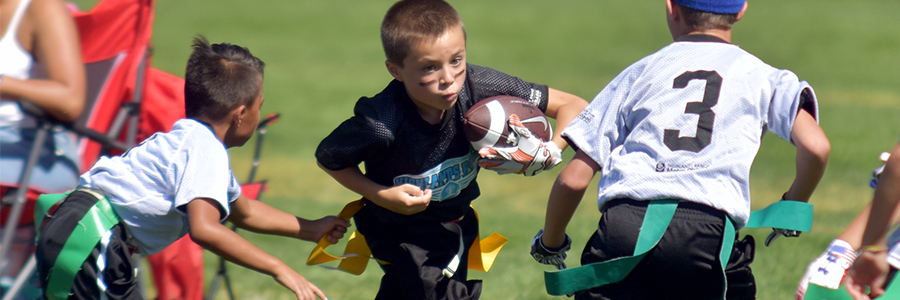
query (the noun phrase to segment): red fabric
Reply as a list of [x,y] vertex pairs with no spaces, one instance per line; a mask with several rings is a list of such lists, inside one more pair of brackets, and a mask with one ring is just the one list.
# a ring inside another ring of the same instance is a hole
[[191,240],[189,236],[184,236],[166,248],[162,251],[148,257],[157,293],[156,299],[163,300],[175,299],[198,300],[203,298],[204,276],[203,255],[202,248]]
[[[137,86],[145,84],[138,81],[139,75],[149,67],[149,57],[148,53],[154,16],[155,0],[105,0],[99,2],[88,12],[73,11],[72,15],[78,28],[82,49],[82,57],[85,63],[91,63],[116,58],[116,66],[103,86],[101,94],[95,105],[95,111],[108,110],[101,112],[92,112],[86,126],[100,132],[108,132],[118,109],[125,103],[133,101]],[[99,157],[101,149],[100,143],[89,141],[81,145],[82,172],[87,171]],[[146,66],[142,71],[141,65]]]
[[175,122],[180,119],[185,117],[184,102],[184,79],[160,70],[154,68],[150,68],[147,73],[147,79],[145,87],[144,96],[140,113],[140,120],[138,131],[137,140],[142,141],[151,135],[156,132],[167,132],[171,130]]
[[249,199],[254,200],[258,200],[262,193],[268,189],[268,185],[266,181],[258,182],[254,183],[244,184],[241,186],[242,190],[242,194]]
[[[38,191],[32,190],[28,190],[26,193],[26,202],[22,209],[21,215],[18,224],[20,226],[32,224],[34,221],[34,217],[35,201],[40,194]],[[5,226],[8,218],[9,213],[12,209],[12,205],[6,205],[0,212],[0,226]],[[15,188],[17,186],[0,186],[0,195],[7,195],[11,188]]]

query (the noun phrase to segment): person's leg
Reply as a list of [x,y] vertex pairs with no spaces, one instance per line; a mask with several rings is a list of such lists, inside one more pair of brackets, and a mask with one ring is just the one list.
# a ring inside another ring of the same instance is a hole
[[[37,164],[32,170],[29,187],[42,192],[62,192],[75,188],[80,174],[77,144],[74,138],[68,132],[57,130],[52,130],[40,151],[40,155]],[[17,133],[8,130],[0,130],[0,166],[4,171],[0,173],[0,183],[12,186],[18,186],[21,180],[22,172],[32,147],[36,129],[26,128]]]
[[108,231],[106,235],[93,250],[87,260],[83,263],[80,271],[76,274],[71,299],[90,299],[95,295],[105,294],[106,299],[115,299],[138,300],[143,299],[138,284],[136,265],[131,256],[132,252],[126,242],[127,238],[124,227],[121,222]]
[[[104,233],[101,239],[82,263],[80,269],[74,276],[73,284],[68,289],[69,299],[99,299],[103,292],[107,299],[142,299],[137,284],[135,265],[131,259],[131,251],[127,242],[127,236],[123,225],[120,222]],[[98,200],[94,195],[85,192],[75,191],[63,200],[56,211],[48,217],[40,232],[36,253],[39,277],[47,293],[53,292],[48,285],[52,269],[56,266],[58,259],[66,259],[60,256],[63,248],[75,230],[86,230],[80,222]],[[57,287],[63,290],[67,287]]]
[[[380,287],[375,299],[478,299],[481,291],[481,281],[467,281],[467,257],[465,252],[453,277],[447,278],[444,274],[444,269],[453,258],[459,248],[459,233],[451,232],[438,223],[407,225],[381,224],[375,229],[365,215],[356,214],[357,227],[365,237],[374,257],[389,263],[381,266],[384,271]],[[474,215],[463,218],[460,223],[464,238],[466,252],[477,234],[477,221]]]

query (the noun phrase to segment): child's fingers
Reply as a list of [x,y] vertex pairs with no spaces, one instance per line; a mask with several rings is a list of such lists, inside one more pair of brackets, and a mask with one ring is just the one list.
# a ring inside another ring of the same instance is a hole
[[310,283],[310,287],[315,294],[316,295],[321,299],[323,300],[327,300],[327,298],[324,293],[320,290],[314,285]]

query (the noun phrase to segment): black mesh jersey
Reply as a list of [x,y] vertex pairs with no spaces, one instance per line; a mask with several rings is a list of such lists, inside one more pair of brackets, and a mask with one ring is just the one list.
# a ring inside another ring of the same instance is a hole
[[375,205],[368,205],[359,213],[374,213],[380,221],[391,223],[408,223],[418,221],[446,221],[456,219],[465,214],[470,204],[480,193],[475,178],[479,170],[477,163],[479,157],[465,137],[462,128],[462,117],[469,108],[479,100],[495,95],[510,95],[529,100],[542,111],[546,110],[548,99],[548,86],[528,82],[493,69],[467,64],[467,77],[454,107],[446,112],[440,124],[429,124],[419,116],[415,105],[409,97],[402,82],[394,80],[381,92],[373,97],[361,97],[354,108],[354,116],[342,123],[320,143],[316,152],[316,158],[324,167],[333,170],[355,167],[364,162],[366,176],[378,184],[392,186],[408,183],[433,190],[433,196],[431,202],[425,211],[409,216],[394,213]]

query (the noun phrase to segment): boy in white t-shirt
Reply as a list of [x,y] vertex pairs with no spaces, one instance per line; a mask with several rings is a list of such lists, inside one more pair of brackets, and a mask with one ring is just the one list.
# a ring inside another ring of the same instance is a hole
[[[776,69],[730,42],[732,25],[742,18],[747,8],[746,0],[667,0],[667,22],[675,42],[629,66],[606,86],[562,134],[578,153],[562,170],[551,191],[543,230],[535,238],[531,253],[539,262],[561,266],[570,243],[565,229],[592,178],[600,171],[598,205],[603,215],[581,258],[582,266],[635,255],[637,244],[652,246],[623,280],[577,293],[576,299],[721,299],[727,286],[727,299],[754,299],[756,291],[754,278],[749,266],[753,259],[755,246],[752,238],[726,240],[726,226],[731,223],[738,230],[746,225],[750,214],[749,172],[764,133],[770,131],[797,146],[795,181],[784,195],[785,199],[808,201],[823,174],[830,150],[829,141],[818,124],[817,102],[812,88],[790,71]],[[677,203],[674,214],[657,243],[646,243],[638,238],[646,221],[653,222],[658,219],[643,216],[653,208]],[[733,241],[732,252],[724,246]]]
[[[274,277],[276,281],[296,293],[299,299],[326,298],[320,290],[281,261],[258,248],[221,223],[226,220],[251,231],[317,241],[325,235],[334,243],[343,236],[350,223],[333,216],[311,221],[280,211],[262,202],[249,200],[241,194],[241,189],[230,168],[227,148],[243,145],[255,131],[263,101],[262,79],[264,63],[242,47],[225,43],[210,45],[202,36],[194,39],[193,52],[187,64],[185,86],[185,109],[187,118],[177,121],[169,133],[157,133],[120,156],[101,159],[81,177],[78,189],[69,194],[41,228],[37,249],[38,270],[47,298],[108,299],[140,299],[132,252],[148,255],[159,251],[186,234],[203,247],[235,263]],[[79,228],[84,228],[99,240],[82,247],[82,255],[72,255],[72,250],[82,237]],[[106,227],[89,225],[104,219],[111,220]]]

